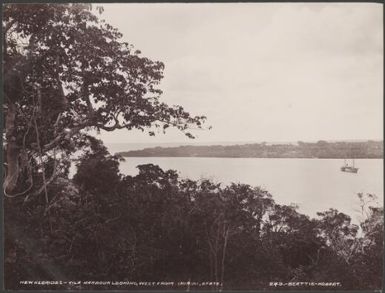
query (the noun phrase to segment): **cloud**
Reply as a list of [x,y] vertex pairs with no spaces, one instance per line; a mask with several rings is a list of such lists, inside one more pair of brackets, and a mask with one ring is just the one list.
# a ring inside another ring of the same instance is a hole
[[[214,127],[212,131],[199,133],[200,139],[208,141],[241,140],[276,141],[354,138],[382,138],[383,43],[382,8],[381,4],[349,3],[227,3],[180,4],[106,4],[106,19],[120,29],[127,40],[141,50],[144,56],[165,62],[165,77],[161,85],[164,90],[163,100],[171,104],[180,104],[195,114],[205,113]],[[164,141],[181,141],[184,137],[173,131],[169,135],[156,139]],[[128,141],[155,141],[141,134],[131,133]],[[109,134],[105,139],[120,140],[122,135]]]

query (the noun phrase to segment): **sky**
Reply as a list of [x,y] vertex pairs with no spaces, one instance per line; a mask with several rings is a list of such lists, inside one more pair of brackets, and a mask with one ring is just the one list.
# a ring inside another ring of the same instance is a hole
[[165,63],[164,78],[159,87],[164,91],[161,100],[171,105],[181,105],[193,115],[204,115],[208,117],[207,126],[212,126],[211,130],[192,131],[198,137],[192,141],[176,130],[170,130],[165,135],[160,133],[153,138],[139,131],[120,130],[111,133],[103,132],[98,136],[106,143],[186,143],[307,141],[353,139],[370,139],[381,140],[383,136],[383,13],[381,4],[370,3],[202,3],[120,4],[103,4],[104,12],[101,17],[121,31],[123,39],[141,51],[142,55]]

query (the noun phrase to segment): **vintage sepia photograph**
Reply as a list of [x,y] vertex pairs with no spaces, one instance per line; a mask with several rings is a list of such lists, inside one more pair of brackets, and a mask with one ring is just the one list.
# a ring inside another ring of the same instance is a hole
[[292,3],[288,2],[206,3],[2,3],[3,194],[2,200],[4,259],[3,286],[5,290],[224,291],[345,291],[354,290],[379,291],[383,289],[384,212],[383,141],[383,80],[384,48],[383,5],[379,3]]

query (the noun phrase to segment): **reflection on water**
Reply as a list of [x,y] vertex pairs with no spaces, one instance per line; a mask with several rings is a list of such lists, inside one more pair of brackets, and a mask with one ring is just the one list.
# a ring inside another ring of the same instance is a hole
[[381,206],[383,201],[383,159],[362,159],[356,160],[356,165],[359,169],[357,174],[347,173],[339,171],[344,160],[328,159],[271,159],[249,158],[191,158],[127,157],[125,162],[121,163],[120,169],[123,174],[135,176],[138,172],[136,165],[151,163],[158,165],[163,169],[173,169],[178,171],[181,177],[195,179],[208,178],[221,183],[228,184],[232,182],[249,184],[253,186],[260,186],[271,193],[276,202],[283,204],[295,203],[299,205],[299,211],[313,217],[318,212],[333,208],[350,215],[356,223],[358,216],[358,205],[357,192],[377,194]]

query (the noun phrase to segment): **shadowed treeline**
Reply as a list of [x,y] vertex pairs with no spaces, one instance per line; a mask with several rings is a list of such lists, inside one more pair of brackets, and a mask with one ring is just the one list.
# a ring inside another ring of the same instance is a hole
[[315,143],[298,142],[297,144],[273,144],[261,143],[237,145],[230,145],[224,146],[220,145],[200,146],[184,146],[163,148],[161,147],[148,148],[141,150],[128,151],[119,153],[120,155],[128,157],[220,157],[231,157],[270,158],[382,158],[383,154],[383,143],[379,141],[353,142],[335,142],[319,141]]
[[[350,217],[333,209],[319,213],[318,219],[312,219],[296,211],[296,207],[277,204],[268,192],[257,187],[241,184],[233,184],[223,187],[208,180],[196,181],[179,179],[177,173],[172,170],[165,171],[152,164],[138,166],[139,174],[133,177],[119,174],[119,158],[110,155],[98,141],[92,139],[92,146],[79,161],[77,173],[72,181],[62,176],[49,186],[50,205],[46,208],[44,200],[37,198],[22,205],[17,199],[5,201],[5,284],[8,289],[42,289],[42,287],[19,285],[20,280],[64,280],[201,282],[210,281],[220,283],[220,287],[190,288],[200,289],[275,289],[269,286],[270,282],[339,282],[339,286],[332,289],[380,289],[382,284],[383,226],[383,208],[369,206],[374,196],[360,194],[362,218],[361,227],[351,224]],[[80,289],[112,288],[107,286],[92,287],[74,287]],[[330,289],[330,287],[306,287],[296,289]],[[43,289],[64,287],[52,286]]]

